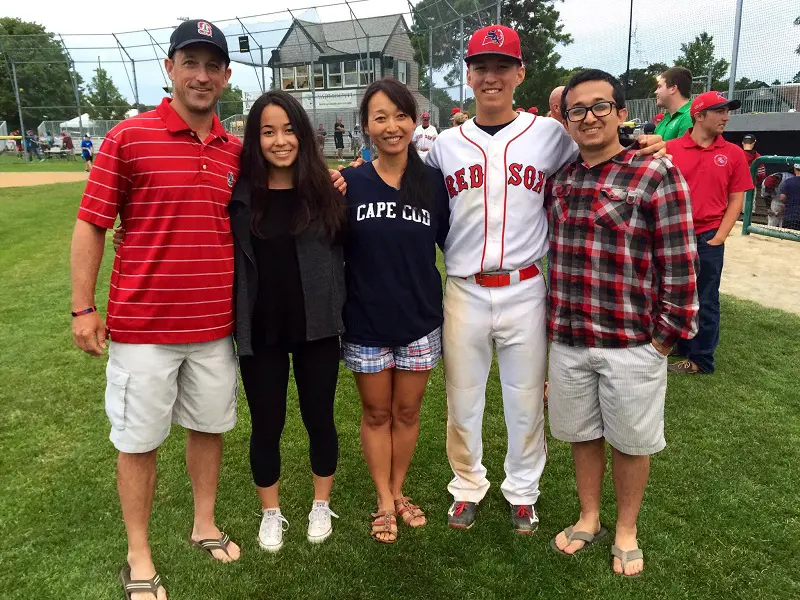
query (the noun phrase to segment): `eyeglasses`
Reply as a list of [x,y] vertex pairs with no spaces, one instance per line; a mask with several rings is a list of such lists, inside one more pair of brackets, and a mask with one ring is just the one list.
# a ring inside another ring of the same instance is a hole
[[566,111],[567,119],[572,122],[580,122],[585,119],[589,111],[597,118],[608,116],[616,106],[616,103],[611,101],[603,101],[597,103],[590,107],[574,107]]

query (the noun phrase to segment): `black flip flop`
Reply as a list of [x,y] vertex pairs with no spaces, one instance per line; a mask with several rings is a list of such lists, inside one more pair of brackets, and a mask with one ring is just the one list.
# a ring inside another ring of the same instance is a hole
[[601,540],[607,536],[609,532],[601,523],[600,529],[595,535],[584,531],[576,531],[571,525],[562,531],[566,536],[568,541],[568,545],[574,541],[581,541],[585,542],[583,546],[570,555],[557,547],[554,537],[550,541],[551,549],[558,554],[564,556],[573,556],[581,552],[586,549],[591,545]]

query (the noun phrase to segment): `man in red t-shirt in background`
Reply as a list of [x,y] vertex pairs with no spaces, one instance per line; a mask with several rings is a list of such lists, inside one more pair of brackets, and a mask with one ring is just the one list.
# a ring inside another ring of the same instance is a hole
[[679,374],[710,373],[714,371],[714,352],[718,344],[720,319],[719,290],[723,265],[724,242],[741,213],[745,192],[754,188],[749,171],[747,159],[742,148],[724,140],[722,134],[729,120],[729,110],[740,108],[740,100],[729,100],[714,90],[697,96],[691,104],[690,113],[694,125],[681,137],[667,142],[667,151],[689,185],[693,220],[700,266],[697,283],[700,304],[698,333],[692,340],[679,340],[674,352],[684,359],[668,367],[670,372]]
[[[139,600],[165,599],[166,595],[151,558],[148,530],[156,479],[156,451],[175,423],[187,428],[186,462],[193,489],[195,514],[189,541],[223,563],[239,559],[240,549],[215,525],[214,510],[222,450],[222,433],[233,428],[236,422],[237,366],[231,335],[233,324],[233,245],[227,207],[239,170],[240,141],[225,132],[214,111],[232,72],[224,33],[205,20],[184,21],[172,34],[165,66],[173,85],[173,96],[152,111],[125,120],[110,131],[99,151],[80,206],[71,247],[73,337],[76,345],[91,355],[102,356],[107,332],[110,338],[105,407],[111,424],[110,438],[118,451],[118,488],[128,543],[127,563],[121,574],[126,596]],[[107,229],[112,228],[118,213],[127,233],[113,264],[106,326],[94,305],[94,295]]]

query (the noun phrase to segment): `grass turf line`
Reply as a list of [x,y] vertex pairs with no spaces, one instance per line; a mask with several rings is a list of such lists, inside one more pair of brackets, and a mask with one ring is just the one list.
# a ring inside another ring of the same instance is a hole
[[[151,528],[154,559],[172,599],[444,598],[453,600],[564,597],[638,599],[800,597],[797,491],[800,487],[800,396],[797,392],[800,318],[724,296],[722,337],[715,376],[670,377],[666,411],[667,449],[654,458],[638,535],[646,557],[645,575],[631,582],[611,575],[608,546],[600,546],[569,560],[550,551],[548,539],[577,518],[578,506],[568,445],[549,439],[550,458],[541,484],[540,531],[531,536],[513,536],[499,486],[506,443],[499,380],[494,366],[488,385],[484,435],[485,460],[493,486],[479,508],[477,525],[467,533],[446,528],[448,466],[445,453],[446,405],[441,367],[433,372],[423,407],[420,441],[405,491],[428,512],[430,523],[419,531],[400,526],[400,538],[394,546],[377,545],[368,538],[368,513],[375,509],[374,491],[359,448],[359,401],[351,375],[341,368],[336,410],[341,455],[331,507],[341,515],[330,541],[315,547],[305,541],[306,518],[313,495],[306,436],[299,416],[295,387],[290,387],[289,413],[282,441],[282,509],[291,524],[284,547],[275,557],[259,550],[255,540],[260,514],[248,464],[249,415],[242,395],[237,428],[226,436],[217,512],[218,522],[243,548],[243,560],[231,567],[217,564],[185,542],[191,523],[191,493],[183,459],[184,433],[177,427],[160,451],[158,485]],[[121,599],[117,573],[125,558],[125,541],[115,485],[115,459],[103,406],[105,360],[89,358],[73,347],[70,336],[68,247],[82,183],[0,190],[0,282],[0,448],[0,587],[5,597]],[[99,277],[97,301],[104,315],[111,260],[108,252]],[[612,486],[606,478],[602,520],[613,529],[615,517]]]

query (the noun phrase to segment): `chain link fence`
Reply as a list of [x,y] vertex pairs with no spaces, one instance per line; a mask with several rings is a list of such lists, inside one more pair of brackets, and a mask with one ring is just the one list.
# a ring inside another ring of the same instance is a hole
[[[219,103],[218,114],[233,135],[241,135],[248,106],[266,89],[283,87],[300,96],[315,125],[326,130],[325,152],[334,155],[333,126],[340,117],[348,133],[355,130],[357,103],[367,84],[376,77],[391,75],[406,81],[415,93],[421,111],[431,112],[434,126],[447,128],[453,106],[474,115],[474,98],[466,80],[463,58],[469,33],[477,27],[507,20],[517,4],[482,0],[425,0],[414,5],[398,0],[355,0],[297,10],[286,9],[266,14],[214,21],[227,35],[232,62],[232,86]],[[734,96],[742,100],[742,113],[800,111],[800,26],[794,25],[795,16],[782,0],[742,0],[741,28],[737,34],[736,1],[721,4],[716,0],[672,0],[668,6],[654,0],[572,0],[553,3],[571,43],[557,43],[559,81],[533,81],[529,88],[545,98],[553,84],[564,83],[577,68],[599,67],[621,77],[627,85],[631,118],[650,120],[660,111],[653,96],[656,75],[678,61],[691,68],[696,78],[695,94],[710,88],[728,91],[735,61]],[[173,26],[118,33],[62,34],[14,34],[0,29],[0,51],[8,87],[14,90],[13,101],[0,106],[0,118],[8,122],[11,131],[20,129],[41,136],[66,130],[78,139],[85,133],[101,139],[124,116],[152,108],[172,88],[163,63]],[[390,64],[382,61],[393,51],[386,47],[390,34],[383,28],[388,15],[403,19],[412,53]],[[281,52],[310,50],[311,64],[275,68]],[[334,52],[347,52],[338,75],[321,63]],[[102,87],[101,71],[113,81],[118,94]],[[352,89],[328,90],[331,81]],[[541,26],[535,14],[529,14],[533,29]],[[290,33],[299,28],[306,37]]]

